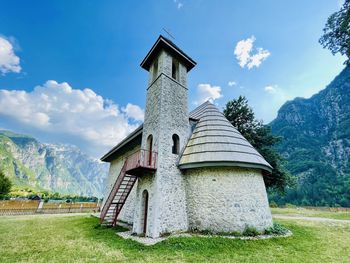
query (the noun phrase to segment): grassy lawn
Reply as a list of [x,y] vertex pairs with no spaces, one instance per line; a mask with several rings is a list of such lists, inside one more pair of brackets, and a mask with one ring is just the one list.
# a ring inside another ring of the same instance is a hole
[[88,215],[73,215],[69,216],[57,215],[36,215],[32,216],[0,217],[0,262],[134,262],[163,262],[167,261],[182,262],[327,262],[349,262],[350,252],[350,224],[345,223],[321,222],[309,222],[298,220],[279,220],[279,222],[293,231],[294,235],[288,238],[277,238],[265,240],[253,241],[233,240],[221,238],[184,238],[172,238],[151,247],[147,247],[132,241],[123,239],[115,234],[116,230],[96,227],[98,220]]
[[297,208],[271,208],[272,213],[275,214],[279,214],[295,216],[318,217],[329,218],[333,219],[350,220],[350,212],[336,212],[320,210],[307,209],[299,207]]

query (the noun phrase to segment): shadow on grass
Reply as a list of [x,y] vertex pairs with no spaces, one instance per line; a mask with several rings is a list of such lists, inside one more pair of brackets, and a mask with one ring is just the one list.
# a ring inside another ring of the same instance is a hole
[[145,253],[150,255],[155,254],[165,254],[173,255],[180,254],[185,257],[204,258],[209,259],[215,257],[217,260],[222,255],[228,256],[236,254],[235,256],[243,257],[250,253],[257,255],[262,254],[266,255],[271,253],[272,256],[276,255],[276,251],[282,256],[288,254],[290,250],[305,251],[310,250],[309,243],[314,243],[315,239],[315,234],[313,230],[303,226],[299,226],[292,223],[283,224],[293,232],[293,236],[285,238],[274,238],[263,240],[239,240],[227,239],[220,237],[175,237],[171,238],[152,246],[146,246],[132,240],[119,237],[115,232],[127,231],[122,227],[110,228],[99,226],[96,218],[87,218],[81,222],[81,227],[85,229],[85,234],[91,241],[102,243],[111,249],[121,249],[124,253],[135,256],[135,253]]
[[[303,262],[347,262],[350,225],[336,226],[323,223],[286,220],[277,220],[293,232],[293,236],[285,238],[276,238],[261,240],[240,240],[226,239],[222,237],[172,237],[153,246],[145,246],[134,241],[124,239],[115,233],[126,229],[120,227],[110,228],[98,226],[98,218],[85,216],[50,218],[37,217],[24,220],[0,220],[0,238],[8,241],[0,243],[0,262],[114,262],[118,261],[129,262],[165,262],[169,261],[184,262]],[[42,241],[41,246],[37,245],[38,240]]]

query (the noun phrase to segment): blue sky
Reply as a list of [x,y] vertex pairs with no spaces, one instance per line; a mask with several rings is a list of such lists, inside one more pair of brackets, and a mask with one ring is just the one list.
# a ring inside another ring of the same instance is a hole
[[122,139],[142,121],[146,92],[147,72],[138,66],[160,33],[164,34],[162,28],[166,28],[175,38],[174,42],[199,64],[189,73],[189,108],[193,109],[196,104],[211,97],[221,110],[227,101],[241,95],[245,95],[254,109],[257,117],[267,123],[275,117],[280,106],[287,100],[297,97],[308,97],[322,89],[342,70],[344,58],[333,55],[319,45],[318,40],[328,16],[341,7],[341,0],[289,1],[205,1],[195,0],[131,1],[2,1],[0,11],[0,98],[0,127],[34,135],[44,141],[76,144],[89,153],[98,156]]

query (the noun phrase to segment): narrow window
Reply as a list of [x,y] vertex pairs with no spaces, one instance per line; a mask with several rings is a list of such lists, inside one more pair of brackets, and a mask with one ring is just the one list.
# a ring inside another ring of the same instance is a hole
[[172,78],[176,80],[178,80],[179,76],[178,78],[179,65],[178,61],[176,61],[173,57],[172,62]]
[[150,167],[152,164],[152,154],[153,140],[153,136],[151,135],[149,135],[147,139],[147,149],[145,149],[149,152],[146,153],[147,159],[147,163]]
[[179,136],[177,134],[173,134],[172,139],[173,140],[172,151],[173,154],[179,154]]
[[153,66],[153,82],[155,80],[158,75],[158,59],[155,59]]

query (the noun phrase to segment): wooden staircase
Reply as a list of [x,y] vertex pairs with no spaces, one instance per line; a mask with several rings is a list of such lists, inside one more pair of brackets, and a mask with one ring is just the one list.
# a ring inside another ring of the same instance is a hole
[[146,171],[149,172],[154,172],[156,169],[156,160],[157,154],[154,152],[149,152],[145,150],[141,150],[126,158],[124,162],[123,166],[102,209],[100,216],[100,224],[110,226],[116,226],[118,216],[124,205],[134,185],[137,180],[137,177]]

